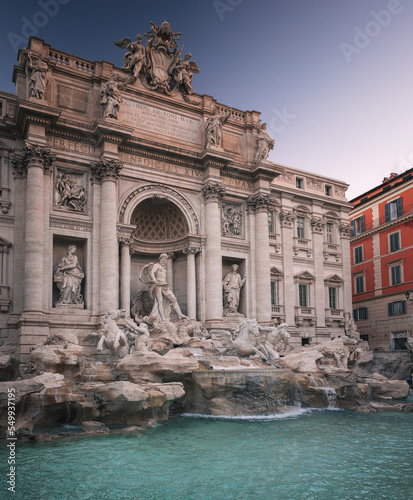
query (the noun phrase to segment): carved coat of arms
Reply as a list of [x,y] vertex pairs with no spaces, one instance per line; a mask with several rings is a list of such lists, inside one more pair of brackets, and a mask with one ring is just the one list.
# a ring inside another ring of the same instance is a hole
[[181,55],[183,48],[179,49],[177,43],[182,33],[177,33],[172,30],[168,22],[164,21],[159,27],[151,21],[151,30],[144,34],[147,39],[146,48],[142,44],[142,36],[138,34],[134,43],[129,37],[113,42],[118,46],[128,50],[124,57],[123,69],[131,73],[126,83],[134,83],[139,77],[143,84],[154,90],[170,95],[180,91],[184,97],[195,92],[192,88],[192,78],[194,73],[200,73],[199,68],[195,62],[190,60],[192,55],[188,52],[182,60]]

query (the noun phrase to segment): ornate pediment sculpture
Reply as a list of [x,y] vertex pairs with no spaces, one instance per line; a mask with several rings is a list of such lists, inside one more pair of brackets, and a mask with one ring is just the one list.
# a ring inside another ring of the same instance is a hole
[[131,73],[127,83],[134,83],[139,76],[151,88],[169,95],[176,90],[180,91],[184,96],[194,93],[192,86],[192,78],[194,73],[200,73],[199,68],[195,62],[190,60],[192,56],[189,52],[181,59],[183,47],[179,50],[177,42],[182,34],[173,32],[169,24],[166,20],[159,27],[151,21],[151,30],[144,34],[148,40],[145,49],[141,43],[142,39],[141,35],[136,36],[137,41],[132,43],[129,37],[113,42],[119,47],[129,49],[124,58],[124,64],[123,68]]

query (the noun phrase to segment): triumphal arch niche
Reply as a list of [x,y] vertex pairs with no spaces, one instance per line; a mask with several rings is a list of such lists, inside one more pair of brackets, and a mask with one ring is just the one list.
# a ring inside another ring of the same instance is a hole
[[[200,69],[189,52],[183,53],[182,35],[165,22],[158,25],[151,23],[147,32],[114,41],[120,49],[117,64],[104,61],[91,61],[60,51],[36,37],[30,37],[29,47],[20,51],[13,75],[17,94],[0,93],[2,121],[0,125],[2,169],[1,222],[4,261],[8,261],[10,273],[3,272],[0,318],[3,336],[17,332],[23,356],[49,336],[66,331],[82,338],[98,327],[103,314],[122,308],[140,318],[153,316],[164,300],[175,316],[196,319],[208,328],[234,328],[243,317],[255,318],[264,325],[274,321],[303,326],[307,336],[323,335],[327,324],[338,333],[344,325],[344,312],[351,310],[351,297],[344,277],[349,271],[349,260],[342,258],[349,244],[346,229],[348,208],[344,183],[299,173],[308,193],[294,193],[297,171],[276,165],[267,159],[274,144],[258,112],[238,110],[218,102],[210,96],[197,94],[195,80]],[[311,276],[306,293],[306,304],[301,303],[304,292],[292,279],[303,274]],[[328,276],[335,276],[335,306],[328,305]],[[322,240],[326,223],[331,237],[328,245]],[[298,218],[301,235],[297,238],[295,225]],[[322,190],[328,182],[328,199]]]

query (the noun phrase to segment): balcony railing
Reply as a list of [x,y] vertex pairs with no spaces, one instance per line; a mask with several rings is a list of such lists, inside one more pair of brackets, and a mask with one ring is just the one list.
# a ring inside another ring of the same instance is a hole
[[[364,230],[363,232],[357,231],[356,227],[356,233],[350,237],[355,237],[365,233],[373,229],[376,229],[384,225],[402,218],[409,214],[413,214],[413,204],[402,207],[402,213],[396,217],[391,219],[390,221],[386,221],[386,217],[381,217],[378,219],[374,219],[371,221],[365,223]],[[358,219],[360,217],[356,217],[354,220]]]

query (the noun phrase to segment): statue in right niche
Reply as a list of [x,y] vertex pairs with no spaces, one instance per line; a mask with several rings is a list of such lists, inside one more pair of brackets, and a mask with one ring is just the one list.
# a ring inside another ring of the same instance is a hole
[[236,263],[231,266],[231,271],[226,274],[223,280],[224,310],[224,316],[241,315],[238,311],[239,304],[240,300],[240,292],[246,281],[246,273],[243,279],[237,271],[239,267]]

